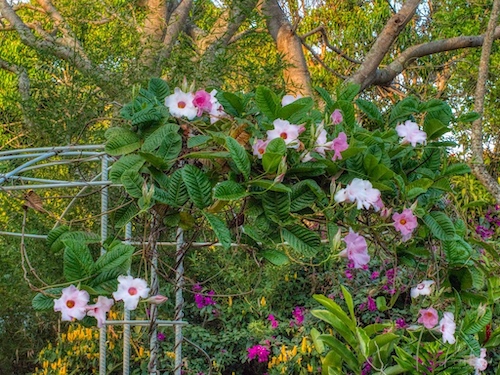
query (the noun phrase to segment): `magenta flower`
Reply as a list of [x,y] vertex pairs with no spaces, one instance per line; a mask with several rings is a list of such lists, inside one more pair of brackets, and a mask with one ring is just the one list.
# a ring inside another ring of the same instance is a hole
[[340,124],[343,120],[343,117],[341,112],[339,109],[335,109],[333,113],[331,115],[331,119],[333,124],[336,125]]
[[456,324],[454,321],[454,317],[452,313],[450,312],[445,312],[442,319],[440,320],[439,325],[439,329],[442,334],[443,342],[444,343],[454,344],[456,340],[454,336],[456,328]]
[[259,363],[260,362],[267,362],[270,352],[270,350],[264,346],[260,345],[254,345],[254,346],[247,349],[248,353],[248,359],[250,360],[254,360],[252,359],[257,358]]
[[257,139],[256,139],[252,148],[253,148],[253,155],[257,156],[261,160],[266,150],[269,140],[263,141],[265,140]]
[[273,121],[274,129],[272,130],[268,130],[267,133],[268,139],[269,141],[279,137],[284,140],[286,145],[297,149],[299,145],[298,136],[305,130],[304,126],[291,124],[287,120],[277,119]]
[[194,95],[192,103],[197,109],[197,116],[200,117],[204,111],[205,112],[210,113],[213,105],[211,100],[212,98],[210,94],[204,90],[198,90]]
[[377,309],[376,303],[374,299],[370,296],[368,296],[367,299],[367,306],[369,311],[376,311]]
[[212,305],[216,305],[216,301],[211,297],[215,294],[215,291],[211,290],[211,291],[206,294],[208,295],[203,295],[199,293],[195,293],[194,297],[196,305],[200,309],[204,308],[206,306]]
[[194,95],[190,92],[186,93],[177,87],[174,90],[174,94],[169,95],[165,99],[165,106],[168,107],[169,111],[171,115],[178,118],[185,117],[189,120],[192,120],[197,115],[198,111],[193,103]]
[[90,316],[95,317],[97,321],[97,325],[99,328],[103,327],[104,323],[106,320],[106,313],[110,311],[111,308],[114,304],[114,300],[103,296],[99,296],[96,304],[90,305],[87,306],[87,315]]
[[341,152],[345,151],[349,147],[347,141],[347,137],[345,133],[344,132],[340,132],[337,137],[332,141],[331,148],[334,151],[334,155],[332,159],[333,161],[337,160],[341,160],[342,158]]
[[142,279],[138,278],[134,278],[131,276],[124,276],[122,275],[117,278],[119,283],[117,292],[113,292],[113,296],[116,301],[124,300],[125,309],[130,310],[135,310],[137,307],[140,298],[147,298],[150,289],[147,285],[146,281]]
[[405,124],[400,124],[396,126],[396,130],[399,136],[403,137],[402,144],[409,143],[415,148],[418,143],[425,144],[427,135],[424,131],[420,130],[418,124],[409,120],[404,123]]
[[274,329],[278,327],[279,326],[279,322],[275,319],[274,315],[270,314],[269,314],[267,319],[271,322],[271,327]]
[[350,228],[349,233],[343,240],[346,244],[346,248],[338,254],[342,257],[347,257],[353,264],[353,268],[361,268],[365,265],[370,261],[370,256],[367,251],[367,244],[365,238],[355,232]]
[[87,310],[87,305],[89,301],[90,297],[87,291],[81,291],[73,285],[70,285],[69,287],[62,289],[62,294],[60,298],[54,300],[54,311],[58,312],[59,310],[62,314],[62,321],[71,321],[75,319],[79,320],[84,318],[86,314]]
[[419,312],[420,316],[417,321],[419,323],[424,325],[427,329],[431,329],[435,327],[438,323],[438,312],[433,308],[431,307],[427,309],[421,309]]
[[343,202],[348,201],[357,203],[357,208],[359,209],[363,208],[368,209],[372,206],[376,206],[380,198],[381,192],[377,189],[373,188],[371,182],[367,180],[363,180],[358,178],[354,178],[351,182],[346,188],[340,190],[335,194],[334,198],[336,202]]
[[406,208],[400,213],[394,213],[392,217],[394,221],[394,228],[398,231],[403,235],[402,240],[404,242],[410,239],[414,230],[418,227],[416,216],[413,213],[411,209]]
[[165,341],[166,337],[166,335],[164,333],[160,332],[158,332],[157,335],[157,340],[161,342],[164,341]]
[[306,308],[297,306],[293,309],[292,314],[293,319],[290,323],[290,326],[298,325],[298,326],[303,324],[304,318],[305,309]]

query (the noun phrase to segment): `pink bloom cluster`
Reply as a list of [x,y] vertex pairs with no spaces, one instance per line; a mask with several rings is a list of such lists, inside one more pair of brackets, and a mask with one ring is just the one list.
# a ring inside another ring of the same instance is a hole
[[367,265],[370,260],[370,256],[367,251],[367,244],[365,238],[355,232],[350,228],[349,230],[349,234],[345,236],[343,240],[346,244],[346,248],[338,254],[342,257],[347,257],[349,261],[353,263],[353,268],[363,268],[363,266]]
[[418,226],[416,217],[413,213],[411,209],[406,208],[400,213],[394,213],[392,217],[394,221],[394,228],[402,234],[402,241],[405,242],[411,238],[413,232]]
[[[126,310],[132,310],[136,309],[140,298],[147,298],[149,291],[146,281],[141,279],[123,275],[118,277],[118,290],[113,293],[114,300],[103,296],[98,296],[96,303],[89,305],[90,296],[88,292],[84,290],[80,290],[73,285],[63,289],[61,297],[54,300],[54,311],[61,312],[63,321],[71,321],[75,319],[79,320],[84,318],[86,315],[95,317],[98,323],[98,327],[102,327],[106,319],[106,314],[117,301],[123,300]],[[160,295],[149,298],[147,302],[156,304],[165,302],[167,298]]]
[[293,320],[290,321],[290,327],[292,327],[296,325],[298,326],[302,325],[305,317],[305,309],[306,308],[297,306],[293,309],[292,314]]
[[266,347],[262,345],[255,345],[247,349],[248,353],[248,359],[250,360],[254,360],[252,359],[257,358],[259,363],[260,362],[267,362],[270,354],[270,350]]
[[337,203],[348,201],[357,203],[358,210],[362,208],[369,209],[372,205],[377,212],[383,205],[381,201],[381,194],[379,190],[372,187],[371,181],[354,178],[346,188],[341,189],[335,194],[334,198]]
[[475,357],[471,356],[467,361],[467,362],[470,366],[474,367],[476,375],[480,373],[480,371],[484,371],[487,367],[488,363],[486,359],[486,349],[482,348],[480,352],[480,356],[479,357]]
[[418,124],[409,120],[404,123],[405,124],[400,124],[396,126],[396,130],[398,134],[398,136],[403,138],[402,140],[402,144],[409,143],[415,148],[418,143],[425,144],[427,135],[424,131],[420,130]]
[[165,106],[168,108],[171,115],[178,118],[184,117],[190,120],[194,119],[196,116],[200,117],[203,113],[207,113],[210,117],[212,123],[214,123],[222,117],[226,115],[222,107],[216,97],[217,91],[213,90],[210,94],[204,90],[200,90],[195,93],[182,91],[180,88],[176,87],[173,94],[170,95],[165,98]]
[[276,319],[273,314],[269,314],[267,319],[271,322],[271,326],[273,329],[278,328],[279,324],[279,323]]
[[[456,324],[454,321],[454,315],[450,312],[444,312],[442,319],[439,322],[439,331],[442,335],[443,343],[454,344],[456,340],[455,338]],[[433,329],[438,323],[438,319],[439,319],[437,310],[431,307],[427,309],[421,309],[419,312],[420,317],[418,318],[417,322],[424,325],[425,328],[429,329]]]

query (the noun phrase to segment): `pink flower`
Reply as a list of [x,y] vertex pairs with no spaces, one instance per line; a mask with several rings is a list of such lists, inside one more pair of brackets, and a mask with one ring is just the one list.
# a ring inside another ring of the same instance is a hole
[[81,291],[74,286],[75,285],[70,285],[69,287],[62,289],[62,294],[60,298],[54,300],[54,311],[60,311],[62,314],[62,321],[71,321],[75,319],[79,320],[84,318],[86,314],[87,305],[89,301],[90,297],[87,291]]
[[421,295],[430,295],[432,291],[431,287],[435,282],[432,280],[424,280],[415,287],[411,289],[411,293],[410,293],[412,298],[415,298]]
[[218,102],[217,97],[216,99],[217,90],[212,90],[210,94],[211,96],[210,100],[212,105],[212,107],[210,111],[209,112],[211,123],[213,124],[222,118],[227,116],[222,105]]
[[367,265],[370,260],[370,256],[367,251],[367,244],[365,238],[355,232],[350,228],[349,230],[349,234],[343,239],[346,244],[346,248],[338,254],[342,257],[347,257],[353,264],[353,268],[363,268],[364,265]]
[[113,292],[113,296],[116,301],[124,300],[126,310],[135,310],[137,307],[140,298],[147,298],[149,291],[149,289],[145,280],[138,278],[134,278],[131,276],[124,276],[122,275],[118,277],[119,286],[117,291]]
[[301,96],[303,95],[298,94],[294,96],[289,94],[288,95],[284,95],[281,102],[283,107],[284,106],[285,106],[292,103],[297,100],[303,97]]
[[409,143],[415,148],[418,143],[425,144],[427,135],[424,131],[420,130],[418,124],[409,120],[404,123],[404,125],[400,124],[396,126],[396,130],[398,134],[398,136],[403,137],[402,144]]
[[482,348],[480,352],[480,356],[479,357],[475,357],[471,356],[467,361],[467,363],[475,369],[475,374],[479,374],[480,371],[484,371],[487,368],[488,364],[487,360],[485,359],[486,357],[486,349]]
[[256,139],[253,145],[253,155],[257,156],[260,159],[262,159],[264,153],[265,153],[269,140],[265,141],[260,139]]
[[213,105],[211,100],[212,98],[210,94],[204,90],[198,90],[194,95],[193,100],[193,104],[197,109],[197,116],[200,117],[204,111],[205,112],[210,113]]
[[190,92],[186,93],[177,87],[174,90],[174,94],[169,95],[165,99],[165,106],[168,107],[169,111],[171,115],[178,118],[185,117],[190,120],[197,116],[198,111],[193,103],[194,95]]
[[274,329],[278,327],[279,326],[279,322],[275,319],[274,315],[270,314],[269,314],[267,319],[271,322],[271,327]]
[[449,312],[445,312],[443,318],[440,320],[439,325],[439,329],[442,334],[443,342],[444,343],[454,344],[456,340],[454,336],[456,328],[456,323],[454,322],[454,318],[453,314]]
[[427,309],[422,309],[419,311],[420,317],[419,317],[417,322],[424,325],[425,328],[431,329],[435,327],[438,323],[438,312],[433,308],[431,307]]
[[370,296],[368,296],[367,299],[367,306],[369,311],[377,311],[377,308],[375,300]]
[[292,312],[292,315],[293,319],[290,323],[290,325],[291,327],[295,325],[300,326],[298,325],[302,325],[304,320],[304,316],[305,308],[303,307],[296,306]]
[[381,192],[377,189],[373,188],[370,181],[364,180],[358,178],[354,178],[351,182],[346,188],[340,190],[335,194],[334,198],[336,202],[343,202],[347,201],[352,202],[357,202],[357,208],[360,209],[363,207],[368,210],[372,206],[376,207],[380,198]]
[[336,138],[332,141],[331,148],[334,152],[334,155],[332,159],[333,161],[342,159],[342,157],[341,152],[347,150],[348,146],[346,133],[342,132],[338,134],[337,138]]
[[87,306],[87,315],[97,318],[97,327],[101,328],[106,320],[106,313],[109,312],[114,303],[114,300],[103,296],[99,296],[96,304],[90,305]]
[[413,213],[411,209],[405,208],[400,215],[398,212],[393,214],[392,218],[394,221],[394,228],[398,231],[403,235],[402,240],[404,242],[410,239],[414,230],[418,227],[416,216]]
[[288,121],[280,119],[276,119],[273,123],[275,129],[267,131],[268,139],[269,141],[280,137],[284,140],[286,145],[294,148],[298,148],[299,144],[298,139],[299,135],[305,130],[304,126],[291,124]]
[[144,302],[157,305],[165,303],[168,299],[168,297],[158,294],[159,295],[152,296],[146,299]]
[[343,117],[341,112],[339,109],[335,109],[333,113],[331,115],[331,119],[334,125],[338,125],[339,124],[343,121]]
[[258,358],[258,362],[267,362],[270,353],[269,349],[264,346],[260,345],[254,345],[254,346],[247,349],[248,353],[248,357],[250,361],[257,357]]

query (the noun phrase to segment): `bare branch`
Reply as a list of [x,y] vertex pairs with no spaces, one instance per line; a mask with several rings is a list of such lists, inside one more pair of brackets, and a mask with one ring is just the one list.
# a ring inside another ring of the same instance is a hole
[[359,68],[348,80],[348,82],[360,84],[362,89],[363,89],[371,85],[378,67],[381,62],[393,43],[406,25],[411,19],[415,13],[420,1],[421,0],[408,0],[403,5],[399,11],[391,17],[375,41],[372,47],[366,56],[363,62]]
[[302,38],[301,40],[303,45],[311,54],[316,61],[328,71],[333,74],[337,77],[344,80],[348,78],[347,76],[342,75],[333,69],[328,66],[319,55],[315,52],[313,48],[307,44],[305,42]]
[[[398,74],[402,73],[408,64],[410,62],[418,58],[444,52],[467,48],[479,47],[483,44],[485,37],[483,36],[462,36],[431,42],[425,43],[411,47],[402,52],[398,57],[385,68],[377,70],[375,76],[370,85],[382,85],[390,83]],[[493,39],[497,39],[500,38],[500,27],[498,27],[494,30]]]
[[324,26],[320,26],[316,28],[301,36],[300,37],[303,42],[306,38],[317,33],[320,33],[322,37],[322,40],[326,47],[340,56],[349,61],[356,64],[362,64],[361,61],[352,58],[348,56],[338,48],[334,46],[330,43],[325,29]]
[[478,79],[476,87],[475,98],[475,111],[481,115],[479,119],[473,122],[472,126],[471,141],[471,149],[472,153],[471,168],[473,172],[478,179],[494,197],[496,201],[500,203],[500,185],[488,172],[484,163],[483,156],[483,147],[482,120],[484,113],[484,101],[486,93],[486,86],[488,77],[489,65],[489,61],[493,42],[495,38],[496,25],[500,11],[500,0],[494,0],[487,30],[485,34],[479,67]]

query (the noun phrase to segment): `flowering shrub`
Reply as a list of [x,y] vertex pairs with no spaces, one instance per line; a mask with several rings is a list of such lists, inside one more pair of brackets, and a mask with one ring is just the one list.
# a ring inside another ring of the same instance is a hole
[[[160,217],[169,234],[179,227],[189,236],[219,243],[228,252],[236,241],[240,250],[252,252],[254,258],[280,267],[293,262],[324,266],[324,279],[329,279],[331,288],[323,287],[325,294],[338,293],[339,285],[344,284],[341,304],[326,296],[315,297],[327,310],[313,310],[313,315],[325,322],[308,328],[318,357],[322,356],[321,370],[327,374],[362,373],[412,373],[470,370],[470,363],[480,369],[485,359],[480,347],[489,343],[484,334],[492,318],[492,306],[498,297],[498,279],[484,284],[484,249],[494,253],[449,206],[447,195],[452,192],[450,178],[470,172],[467,165],[450,161],[446,149],[454,143],[440,140],[453,118],[449,105],[437,99],[424,102],[410,96],[382,113],[375,104],[356,97],[359,87],[350,85],[338,91],[335,98],[319,88],[324,110],[315,109],[312,98],[281,97],[264,86],[248,94],[198,90],[186,85],[171,92],[165,81],[154,79],[120,112],[131,126],[108,129],[106,151],[117,159],[108,174],[113,182],[122,185],[129,196],[115,213],[116,228],[144,214]],[[111,240],[106,253],[94,261],[87,245],[96,240],[58,227],[49,237],[50,246],[64,246],[64,270],[68,285],[79,283],[79,289],[95,295],[110,295],[130,261],[134,248]],[[265,337],[260,333],[281,330],[280,317],[272,311],[249,325],[252,339],[240,354],[244,361],[257,361],[256,366],[277,362],[278,338]],[[204,316],[203,324],[217,322],[220,312],[212,291],[204,292],[195,285],[194,302]],[[135,307],[145,285],[130,286],[113,293],[115,300],[123,300],[127,308]],[[54,307],[70,318],[80,318],[86,295],[74,297],[71,313],[60,307],[69,300],[60,298]],[[301,306],[295,310],[289,329],[300,329],[307,319]],[[51,307],[52,300],[41,294],[34,299],[35,308]],[[94,314],[111,302],[99,301],[87,310]],[[302,365],[297,359],[293,363],[308,372],[313,361]],[[281,356],[294,359],[285,345]],[[328,329],[327,323],[334,331],[321,335],[319,328]],[[395,325],[391,315],[404,320]],[[48,291],[58,297],[61,288]],[[289,345],[300,336],[287,337]],[[339,259],[347,257],[346,267]],[[359,290],[354,298],[349,291]],[[423,305],[416,297],[423,296]]]

